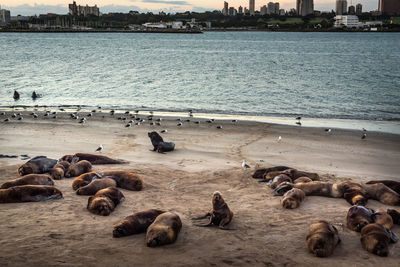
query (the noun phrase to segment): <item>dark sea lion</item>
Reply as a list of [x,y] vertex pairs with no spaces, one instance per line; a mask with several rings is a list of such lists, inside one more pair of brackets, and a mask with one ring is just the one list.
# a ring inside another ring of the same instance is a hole
[[100,173],[101,177],[106,177],[114,179],[117,183],[117,186],[124,189],[138,191],[142,190],[144,183],[142,177],[135,173],[130,171],[120,170],[107,170]]
[[378,210],[380,211],[374,213],[372,216],[372,218],[375,224],[376,223],[382,225],[388,229],[391,229],[393,226],[393,220],[390,214],[389,214],[385,211],[382,209]]
[[146,210],[142,210],[131,215],[120,221],[114,225],[113,236],[115,238],[132,235],[146,232],[148,227],[153,223],[157,216],[165,212],[165,211],[154,209],[150,209]]
[[283,171],[281,171],[281,174],[285,174],[289,176],[292,180],[294,180],[301,177],[307,177],[313,180],[313,181],[317,181],[320,180],[319,177],[320,176],[316,173],[307,172],[303,171],[300,171],[296,169],[287,169]]
[[104,178],[96,179],[92,180],[88,185],[81,187],[77,189],[76,194],[81,195],[92,195],[96,194],[99,190],[109,187],[116,187],[117,185],[116,181],[114,179],[105,177]]
[[396,235],[388,229],[381,225],[376,223],[372,223],[365,226],[361,231],[361,242],[364,249],[371,253],[384,257],[388,256],[389,252],[389,243],[395,243],[399,240]]
[[52,186],[40,185],[23,185],[19,186],[15,186],[5,189],[0,189],[0,203],[6,203],[29,202],[34,202],[47,200],[52,199],[57,199],[62,198],[62,193],[56,188]]
[[281,183],[286,182],[292,183],[292,180],[288,175],[282,174],[279,175],[274,177],[272,181],[270,181],[269,186],[273,189],[274,189],[280,185]]
[[13,96],[14,100],[18,100],[20,97],[20,95],[15,89],[14,92]]
[[316,223],[314,223],[310,226],[308,234],[306,238],[306,245],[309,251],[319,257],[326,257],[330,256],[333,252],[335,248],[341,241],[339,236],[338,231],[335,226],[328,222],[324,221],[320,221]]
[[259,179],[260,179],[264,178],[264,174],[269,172],[282,171],[288,169],[290,169],[290,167],[284,166],[277,166],[269,168],[264,168],[256,170],[252,176],[252,178]]
[[203,216],[197,217],[198,218],[193,218],[193,220],[197,220],[204,219],[208,217],[209,217],[209,223],[207,224],[194,224],[197,226],[209,226],[214,225],[219,226],[220,229],[227,230],[231,230],[225,227],[231,222],[231,221],[233,217],[233,212],[231,211],[226,203],[223,198],[220,192],[217,191],[213,193],[212,200],[213,207],[208,213]]
[[107,187],[109,188],[102,189],[97,192],[94,196],[89,197],[88,202],[87,209],[91,212],[98,215],[107,216],[114,210],[116,206],[124,200],[124,196],[120,190],[114,187]]
[[72,186],[73,190],[77,190],[79,188],[87,185],[93,181],[91,180],[98,178],[102,178],[100,177],[102,176],[95,172],[90,172],[81,175],[74,179]]
[[356,205],[351,207],[348,211],[346,219],[347,225],[347,226],[350,230],[359,232],[363,229],[362,228],[369,224],[374,222],[372,215],[373,215],[374,211],[370,209],[363,206],[358,206]]
[[170,212],[165,212],[156,217],[153,223],[147,228],[146,237],[146,243],[148,247],[152,247],[170,244],[175,242],[182,227],[182,223],[178,215],[174,213]]
[[84,160],[86,160],[90,162],[90,163],[94,165],[107,164],[126,164],[130,162],[118,159],[113,159],[106,156],[101,155],[97,154],[79,153],[77,153],[73,155],[66,155],[61,158],[61,160],[65,160],[72,163],[72,159],[76,157],[79,161]]
[[70,165],[71,164],[67,161],[59,161],[49,172],[50,176],[54,179],[58,180],[63,178],[65,173],[68,169]]
[[361,184],[350,181],[345,181],[332,185],[336,186],[339,191],[343,194],[343,198],[349,203],[352,205],[360,205],[365,206],[368,200],[369,196],[369,195],[365,189]]
[[300,177],[294,180],[293,182],[296,183],[305,183],[312,182],[312,179],[308,178],[310,177],[303,176],[301,177]]
[[301,202],[305,199],[305,193],[300,189],[294,188],[285,193],[281,201],[282,207],[289,209],[294,209],[299,207]]
[[374,184],[381,183],[385,185],[390,188],[397,193],[400,194],[400,183],[399,181],[387,180],[379,180],[375,181],[370,181],[365,184]]
[[399,226],[400,222],[400,212],[396,210],[392,209],[387,209],[387,213],[391,216],[394,224],[398,224]]
[[175,147],[175,144],[172,142],[160,142],[157,147],[157,152],[161,153],[173,151]]
[[4,189],[9,188],[14,186],[27,185],[54,185],[54,181],[47,175],[43,174],[30,174],[5,182],[1,187],[1,189]]
[[71,163],[71,165],[70,165],[65,173],[65,176],[66,178],[75,177],[88,172],[91,172],[92,168],[92,164],[88,161],[84,160],[82,160],[75,163]]
[[153,132],[148,132],[148,136],[150,139],[153,146],[153,151],[157,151],[159,143],[164,142],[163,138],[155,131],[151,131]]
[[18,172],[19,175],[21,176],[29,174],[41,174],[49,172],[57,163],[57,160],[48,158],[45,156],[38,156],[31,159],[19,167]]
[[389,205],[396,206],[400,206],[400,195],[382,183],[379,183],[375,184],[370,184],[364,185],[364,186],[369,198],[376,200],[384,204]]

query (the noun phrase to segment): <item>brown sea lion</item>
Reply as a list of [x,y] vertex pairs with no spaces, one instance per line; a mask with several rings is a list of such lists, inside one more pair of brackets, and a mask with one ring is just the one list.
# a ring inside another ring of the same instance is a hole
[[294,209],[299,207],[301,202],[305,199],[305,192],[300,189],[294,188],[285,193],[281,201],[282,207],[289,209]]
[[43,174],[30,174],[5,182],[1,187],[1,189],[4,189],[9,188],[14,186],[27,185],[54,185],[54,181],[47,175]]
[[287,169],[283,171],[281,171],[281,174],[285,174],[289,176],[292,180],[294,180],[301,177],[307,177],[313,180],[313,181],[317,181],[320,180],[319,175],[316,173],[307,172],[303,171],[300,171],[296,169]]
[[59,180],[63,178],[65,173],[68,169],[70,165],[71,164],[67,161],[59,161],[49,172],[50,176],[54,179]]
[[78,158],[78,161],[85,160],[89,161],[90,163],[94,165],[105,164],[126,164],[130,162],[118,159],[113,159],[106,156],[95,154],[81,153],[77,153],[73,155],[66,155],[61,158],[61,160],[65,160],[71,163],[73,158]]
[[400,206],[400,195],[382,183],[379,183],[375,184],[370,184],[364,185],[364,186],[369,198],[376,200],[384,204],[389,205],[396,206]]
[[115,187],[118,185],[117,184],[114,179],[113,179],[105,177],[103,178],[91,180],[93,181],[88,184],[88,185],[81,187],[77,189],[76,194],[81,195],[93,195],[100,190],[109,187]]
[[94,196],[89,197],[88,202],[87,209],[91,212],[98,215],[107,216],[114,210],[116,206],[124,200],[124,196],[120,190],[114,187],[107,187],[109,188],[102,189],[97,192]]
[[0,203],[5,203],[28,202],[34,202],[47,200],[52,199],[57,199],[62,198],[62,193],[56,188],[52,186],[42,185],[23,185],[19,186],[16,186],[5,189],[0,189]]
[[374,184],[381,183],[385,185],[390,188],[397,193],[400,194],[400,183],[399,181],[387,180],[379,180],[375,181],[370,181],[365,184]]
[[100,177],[102,176],[95,172],[90,172],[81,175],[74,179],[72,186],[73,190],[77,190],[79,188],[87,185],[91,183],[93,179],[102,178]]
[[175,242],[182,227],[182,223],[178,215],[174,213],[170,212],[165,212],[156,217],[153,223],[147,228],[146,237],[146,243],[148,247],[152,247],[170,244]]
[[194,224],[197,226],[208,226],[215,225],[219,226],[220,229],[227,230],[231,230],[225,227],[231,222],[231,221],[233,217],[233,212],[231,211],[226,203],[223,198],[220,192],[217,191],[213,193],[212,200],[213,207],[208,213],[203,216],[197,217],[198,218],[193,218],[193,220],[197,220],[204,219],[208,217],[209,217],[209,223],[207,224]]
[[65,176],[66,178],[75,177],[88,172],[91,172],[92,168],[92,164],[89,161],[83,160],[75,163],[71,163],[71,164],[65,173]]
[[269,186],[273,189],[274,189],[280,185],[281,183],[286,182],[292,183],[292,180],[288,175],[282,174],[279,175],[274,177],[272,181],[269,184]]
[[387,213],[391,216],[394,224],[400,224],[400,212],[396,210],[392,209],[387,209]]
[[48,158],[45,156],[38,156],[31,159],[19,167],[18,172],[19,175],[21,176],[29,174],[42,174],[48,172],[57,164],[57,160]]
[[115,238],[132,235],[141,233],[146,232],[148,227],[153,223],[157,216],[165,212],[165,211],[154,209],[150,209],[146,210],[140,211],[131,215],[120,221],[114,225],[113,236]]
[[330,256],[335,248],[341,241],[339,236],[338,231],[335,226],[328,222],[324,221],[320,221],[312,224],[309,229],[309,232],[306,238],[306,245],[309,251],[319,257],[326,257]]
[[310,177],[303,176],[301,177],[300,177],[294,180],[293,182],[296,183],[305,183],[312,182],[312,179],[308,178]]
[[363,206],[358,206],[356,205],[351,207],[348,211],[346,219],[347,225],[347,227],[351,230],[359,232],[363,229],[362,228],[369,224],[374,222],[372,216],[374,213],[374,211],[370,209]]
[[391,229],[393,226],[393,220],[391,216],[387,212],[382,209],[380,209],[372,215],[372,220],[373,218],[374,223],[380,224],[387,228],[387,229]]
[[142,190],[144,183],[142,177],[135,173],[130,171],[120,170],[107,170],[100,173],[101,177],[106,177],[114,179],[117,183],[117,186],[124,189],[138,191]]
[[259,179],[265,178],[264,175],[265,174],[271,172],[279,172],[288,169],[290,169],[290,167],[284,166],[274,166],[276,167],[266,168],[256,170],[252,176],[252,178]]
[[361,233],[361,242],[364,249],[371,253],[384,257],[388,256],[389,252],[389,243],[395,243],[399,240],[396,235],[388,229],[381,225],[376,223],[371,223],[373,224],[369,224],[362,228]]

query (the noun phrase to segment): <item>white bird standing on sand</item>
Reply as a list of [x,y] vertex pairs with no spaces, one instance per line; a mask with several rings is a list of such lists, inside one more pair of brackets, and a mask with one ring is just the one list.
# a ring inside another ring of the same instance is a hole
[[365,139],[367,135],[368,134],[364,133],[363,134],[361,138],[361,139]]
[[278,138],[278,142],[279,142],[283,139],[282,138],[280,135]]
[[331,128],[329,128],[325,129],[326,132],[329,133],[331,132]]
[[168,132],[167,129],[163,129],[165,130],[161,130],[161,133],[167,133]]
[[97,152],[102,152],[103,148],[102,144],[100,144],[100,145],[96,150],[95,152],[99,151]]
[[242,168],[247,169],[245,168],[249,168],[251,167],[247,164],[246,163],[244,159],[242,162]]
[[177,125],[178,127],[182,126],[182,123],[180,121]]

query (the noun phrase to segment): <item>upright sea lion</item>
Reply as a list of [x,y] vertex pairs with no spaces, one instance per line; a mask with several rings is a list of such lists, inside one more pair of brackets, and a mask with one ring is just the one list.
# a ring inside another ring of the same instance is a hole
[[68,169],[70,165],[71,164],[67,161],[60,161],[51,169],[49,173],[53,179],[54,179],[58,180],[63,178],[65,173]]
[[351,230],[359,232],[363,229],[362,228],[369,224],[374,222],[372,216],[374,212],[374,211],[370,209],[363,206],[361,206],[353,205],[348,211],[346,219],[347,223],[347,227]]
[[374,213],[372,216],[374,223],[380,224],[387,228],[387,229],[391,229],[393,225],[393,220],[391,216],[387,212],[382,209],[378,210],[380,211]]
[[116,206],[124,200],[124,196],[121,191],[114,187],[107,187],[109,188],[102,189],[97,192],[94,196],[89,197],[88,202],[87,209],[91,212],[98,215],[107,216],[114,210]]
[[142,210],[131,215],[120,221],[114,225],[113,236],[117,238],[120,237],[137,234],[141,233],[146,232],[148,227],[153,223],[157,216],[165,212],[165,211],[154,209],[150,209],[146,210]]
[[147,228],[146,237],[146,243],[148,247],[152,247],[170,244],[175,242],[182,227],[182,223],[178,215],[174,213],[170,212],[165,212],[156,217],[153,223]]
[[309,232],[306,238],[306,245],[309,251],[319,257],[326,257],[332,254],[334,249],[341,241],[339,236],[338,231],[335,226],[328,222],[324,221],[319,221],[319,222],[312,224],[309,229]]
[[88,172],[91,172],[92,168],[92,164],[88,161],[84,160],[82,160],[75,163],[73,163],[70,165],[65,173],[65,177],[69,178],[70,177],[75,177]]
[[282,171],[288,169],[290,169],[290,167],[284,166],[274,166],[276,167],[266,168],[256,170],[252,176],[252,178],[259,179],[260,179],[264,178],[264,174],[271,172],[277,172]]
[[389,243],[395,243],[399,240],[396,235],[388,229],[382,225],[375,223],[371,223],[373,224],[369,224],[362,228],[361,233],[361,242],[364,249],[371,253],[375,254],[379,256],[388,256],[389,252]]
[[120,170],[107,170],[100,173],[101,177],[106,177],[114,179],[117,183],[117,186],[120,187],[124,189],[138,191],[142,190],[144,183],[142,177],[135,173],[130,171]]
[[305,183],[312,182],[312,179],[308,178],[310,177],[303,176],[301,177],[300,177],[294,180],[293,182],[296,183]]
[[14,186],[27,185],[54,185],[54,181],[47,175],[43,174],[29,174],[18,178],[14,179],[4,183],[1,187],[1,189],[4,189],[9,188]]
[[301,202],[305,199],[305,192],[300,189],[294,188],[285,193],[281,201],[282,207],[289,209],[294,209],[299,207]]
[[117,185],[116,181],[114,179],[105,177],[104,178],[96,179],[92,180],[88,185],[81,187],[77,189],[76,194],[81,195],[92,195],[96,194],[99,190],[109,187],[116,187]]
[[400,212],[396,210],[392,209],[387,209],[387,213],[391,216],[394,224],[400,224]]
[[397,193],[400,194],[400,183],[399,181],[387,180],[379,180],[375,181],[370,181],[365,184],[374,184],[381,183],[385,185],[390,188]]
[[151,131],[153,132],[148,132],[148,136],[150,139],[153,146],[153,151],[157,151],[159,143],[164,142],[163,138],[155,131]]
[[20,166],[18,170],[18,174],[21,176],[29,174],[42,174],[48,172],[57,164],[57,160],[48,158],[45,156],[38,156],[31,159],[24,164]]
[[292,179],[287,175],[285,174],[281,174],[279,175],[274,177],[272,181],[270,181],[269,186],[273,189],[274,189],[280,185],[281,183],[286,182],[292,183]]
[[105,164],[126,164],[130,162],[118,159],[113,159],[106,156],[101,155],[97,154],[79,153],[77,153],[73,155],[66,155],[61,158],[61,160],[65,160],[69,162],[71,162],[73,158],[78,158],[78,161],[85,160],[89,161],[90,163],[94,165]]
[[52,199],[57,199],[62,198],[62,193],[56,188],[52,186],[40,185],[23,185],[19,186],[15,186],[5,189],[0,189],[0,203],[5,203],[28,202],[34,202],[47,200]]
[[87,185],[91,183],[93,179],[100,178],[102,176],[95,172],[90,172],[81,175],[74,179],[72,186],[73,190],[77,190],[79,188]]
[[208,226],[215,225],[219,226],[220,229],[227,230],[231,230],[225,227],[231,222],[231,221],[233,217],[233,212],[231,211],[226,203],[223,198],[220,192],[217,191],[213,193],[212,200],[213,207],[208,213],[203,216],[197,217],[198,218],[193,218],[193,220],[197,220],[204,219],[208,217],[209,217],[209,223],[207,224],[194,224],[197,226]]

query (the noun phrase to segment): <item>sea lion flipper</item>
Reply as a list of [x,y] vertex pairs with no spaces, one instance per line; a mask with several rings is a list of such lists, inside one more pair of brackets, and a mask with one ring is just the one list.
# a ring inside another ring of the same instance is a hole
[[396,235],[397,234],[395,234],[391,231],[389,229],[390,237],[390,242],[393,243],[397,243],[399,239]]
[[192,218],[192,220],[199,220],[204,219],[212,215],[209,213],[208,213],[203,216]]
[[207,223],[209,224],[194,224],[195,226],[202,227],[207,227],[212,225],[212,223]]

